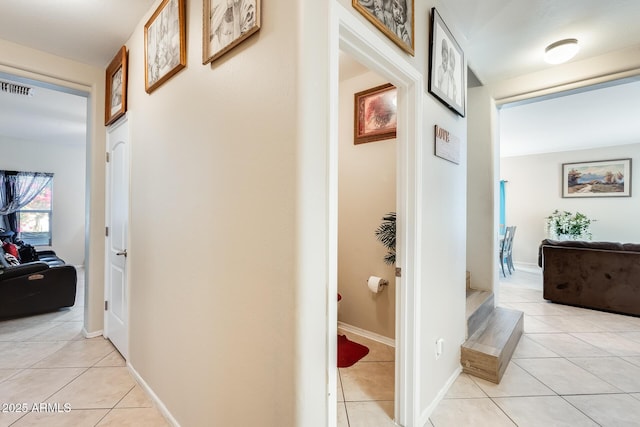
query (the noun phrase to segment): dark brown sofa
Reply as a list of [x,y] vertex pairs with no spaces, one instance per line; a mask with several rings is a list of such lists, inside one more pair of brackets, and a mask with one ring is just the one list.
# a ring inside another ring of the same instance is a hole
[[538,263],[543,269],[543,297],[553,302],[637,316],[640,316],[640,244],[605,242],[571,241],[557,241],[548,239],[541,242]]
[[75,305],[77,274],[75,267],[67,264],[52,251],[46,251],[38,252],[38,260],[17,265],[10,265],[5,261],[4,252],[0,244],[0,318],[23,316],[47,312]]

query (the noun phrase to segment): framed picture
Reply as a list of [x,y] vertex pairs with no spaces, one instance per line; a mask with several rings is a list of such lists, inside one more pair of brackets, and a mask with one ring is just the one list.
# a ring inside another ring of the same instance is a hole
[[354,99],[355,110],[354,117],[354,144],[358,144],[387,139],[391,139],[396,137],[397,122],[397,106],[396,102],[397,94],[397,89],[392,84],[388,83],[355,94]]
[[204,0],[203,5],[203,65],[215,60],[238,45],[260,29],[260,18],[261,0]]
[[562,197],[567,198],[594,197],[631,197],[631,158],[621,159],[575,163],[566,163],[562,165]]
[[464,53],[441,18],[436,9],[432,7],[429,71],[429,82],[428,86],[429,92],[449,108],[461,116],[465,117],[465,103],[466,87]]
[[109,65],[106,70],[105,93],[105,126],[109,125],[126,113],[127,107],[127,82],[128,54],[125,46],[122,46]]
[[357,10],[368,20],[373,24],[398,46],[410,55],[414,55],[414,0],[352,0],[353,7]]
[[163,0],[144,27],[145,67],[145,89],[147,93],[151,93],[179,71],[186,67],[186,33],[185,0]]

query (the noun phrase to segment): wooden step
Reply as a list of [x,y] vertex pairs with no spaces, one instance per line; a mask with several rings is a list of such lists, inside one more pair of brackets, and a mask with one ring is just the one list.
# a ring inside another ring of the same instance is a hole
[[464,372],[495,383],[499,383],[523,332],[523,312],[501,307],[496,307],[483,325],[461,346],[461,362]]
[[474,290],[469,289],[467,292],[466,302],[467,338],[474,334],[485,322],[493,310],[495,305],[493,292],[488,291]]

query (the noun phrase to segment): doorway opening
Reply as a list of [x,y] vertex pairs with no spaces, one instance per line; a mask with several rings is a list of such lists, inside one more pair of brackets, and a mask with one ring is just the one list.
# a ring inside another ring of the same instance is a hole
[[0,72],[0,81],[16,86],[29,88],[26,94],[5,93],[0,96],[0,145],[3,153],[2,167],[31,172],[53,173],[52,200],[49,226],[51,239],[49,246],[38,246],[37,250],[52,250],[68,264],[75,265],[78,273],[76,300],[75,304],[67,318],[83,323],[82,333],[86,335],[86,314],[85,299],[87,284],[85,273],[87,269],[89,238],[87,231],[90,205],[89,194],[91,172],[89,158],[89,140],[90,92],[81,86],[40,75],[10,69],[6,72]]
[[[331,113],[332,129],[338,129],[338,70],[340,50],[356,61],[385,79],[397,88],[396,170],[395,174],[397,231],[396,238],[396,265],[397,270],[395,300],[395,353],[393,419],[396,424],[409,427],[418,425],[420,417],[415,384],[419,377],[417,362],[417,345],[414,341],[416,320],[419,315],[419,280],[420,270],[417,261],[420,252],[417,226],[420,202],[419,179],[421,167],[419,158],[422,130],[421,126],[423,85],[422,76],[391,46],[377,42],[379,35],[342,7],[336,7],[335,14],[338,35],[331,48],[331,63],[335,65],[332,90]],[[328,350],[334,354],[338,351],[335,334],[338,317],[337,313],[338,267],[330,275],[329,294],[328,338]],[[329,228],[332,232],[330,255],[331,263],[338,264],[338,186],[332,185],[330,195],[330,223]],[[338,136],[336,131],[330,140],[330,182],[338,183]],[[337,387],[335,364],[328,372],[330,390]],[[329,420],[336,419],[335,398],[328,408]]]
[[[367,92],[388,83],[386,79],[358,62],[352,56],[340,51],[338,129],[338,276],[338,335],[337,414],[339,426],[358,424],[362,413],[374,414],[381,425],[394,420],[395,374],[396,289],[395,260],[384,261],[389,251],[376,237],[376,231],[385,224],[385,230],[395,237],[395,221],[383,218],[396,218],[396,181],[397,145],[395,135],[368,142],[358,143],[354,140],[354,114],[355,94],[360,92],[368,104],[380,105],[380,120],[389,118],[389,124],[398,120],[394,111],[387,118],[387,113],[395,108],[395,89]],[[352,349],[359,349],[358,357],[368,350],[361,360],[351,359]],[[365,349],[351,343],[363,345]],[[371,383],[375,384],[374,388],[368,387]],[[390,128],[394,126],[383,123]]]

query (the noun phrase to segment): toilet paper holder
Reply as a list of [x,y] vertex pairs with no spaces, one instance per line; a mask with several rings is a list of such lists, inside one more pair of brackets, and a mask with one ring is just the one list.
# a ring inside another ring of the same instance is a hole
[[[379,282],[380,286],[386,286],[390,283],[385,279],[381,279],[380,284]],[[369,283],[368,282],[369,279],[365,280],[365,283]]]

